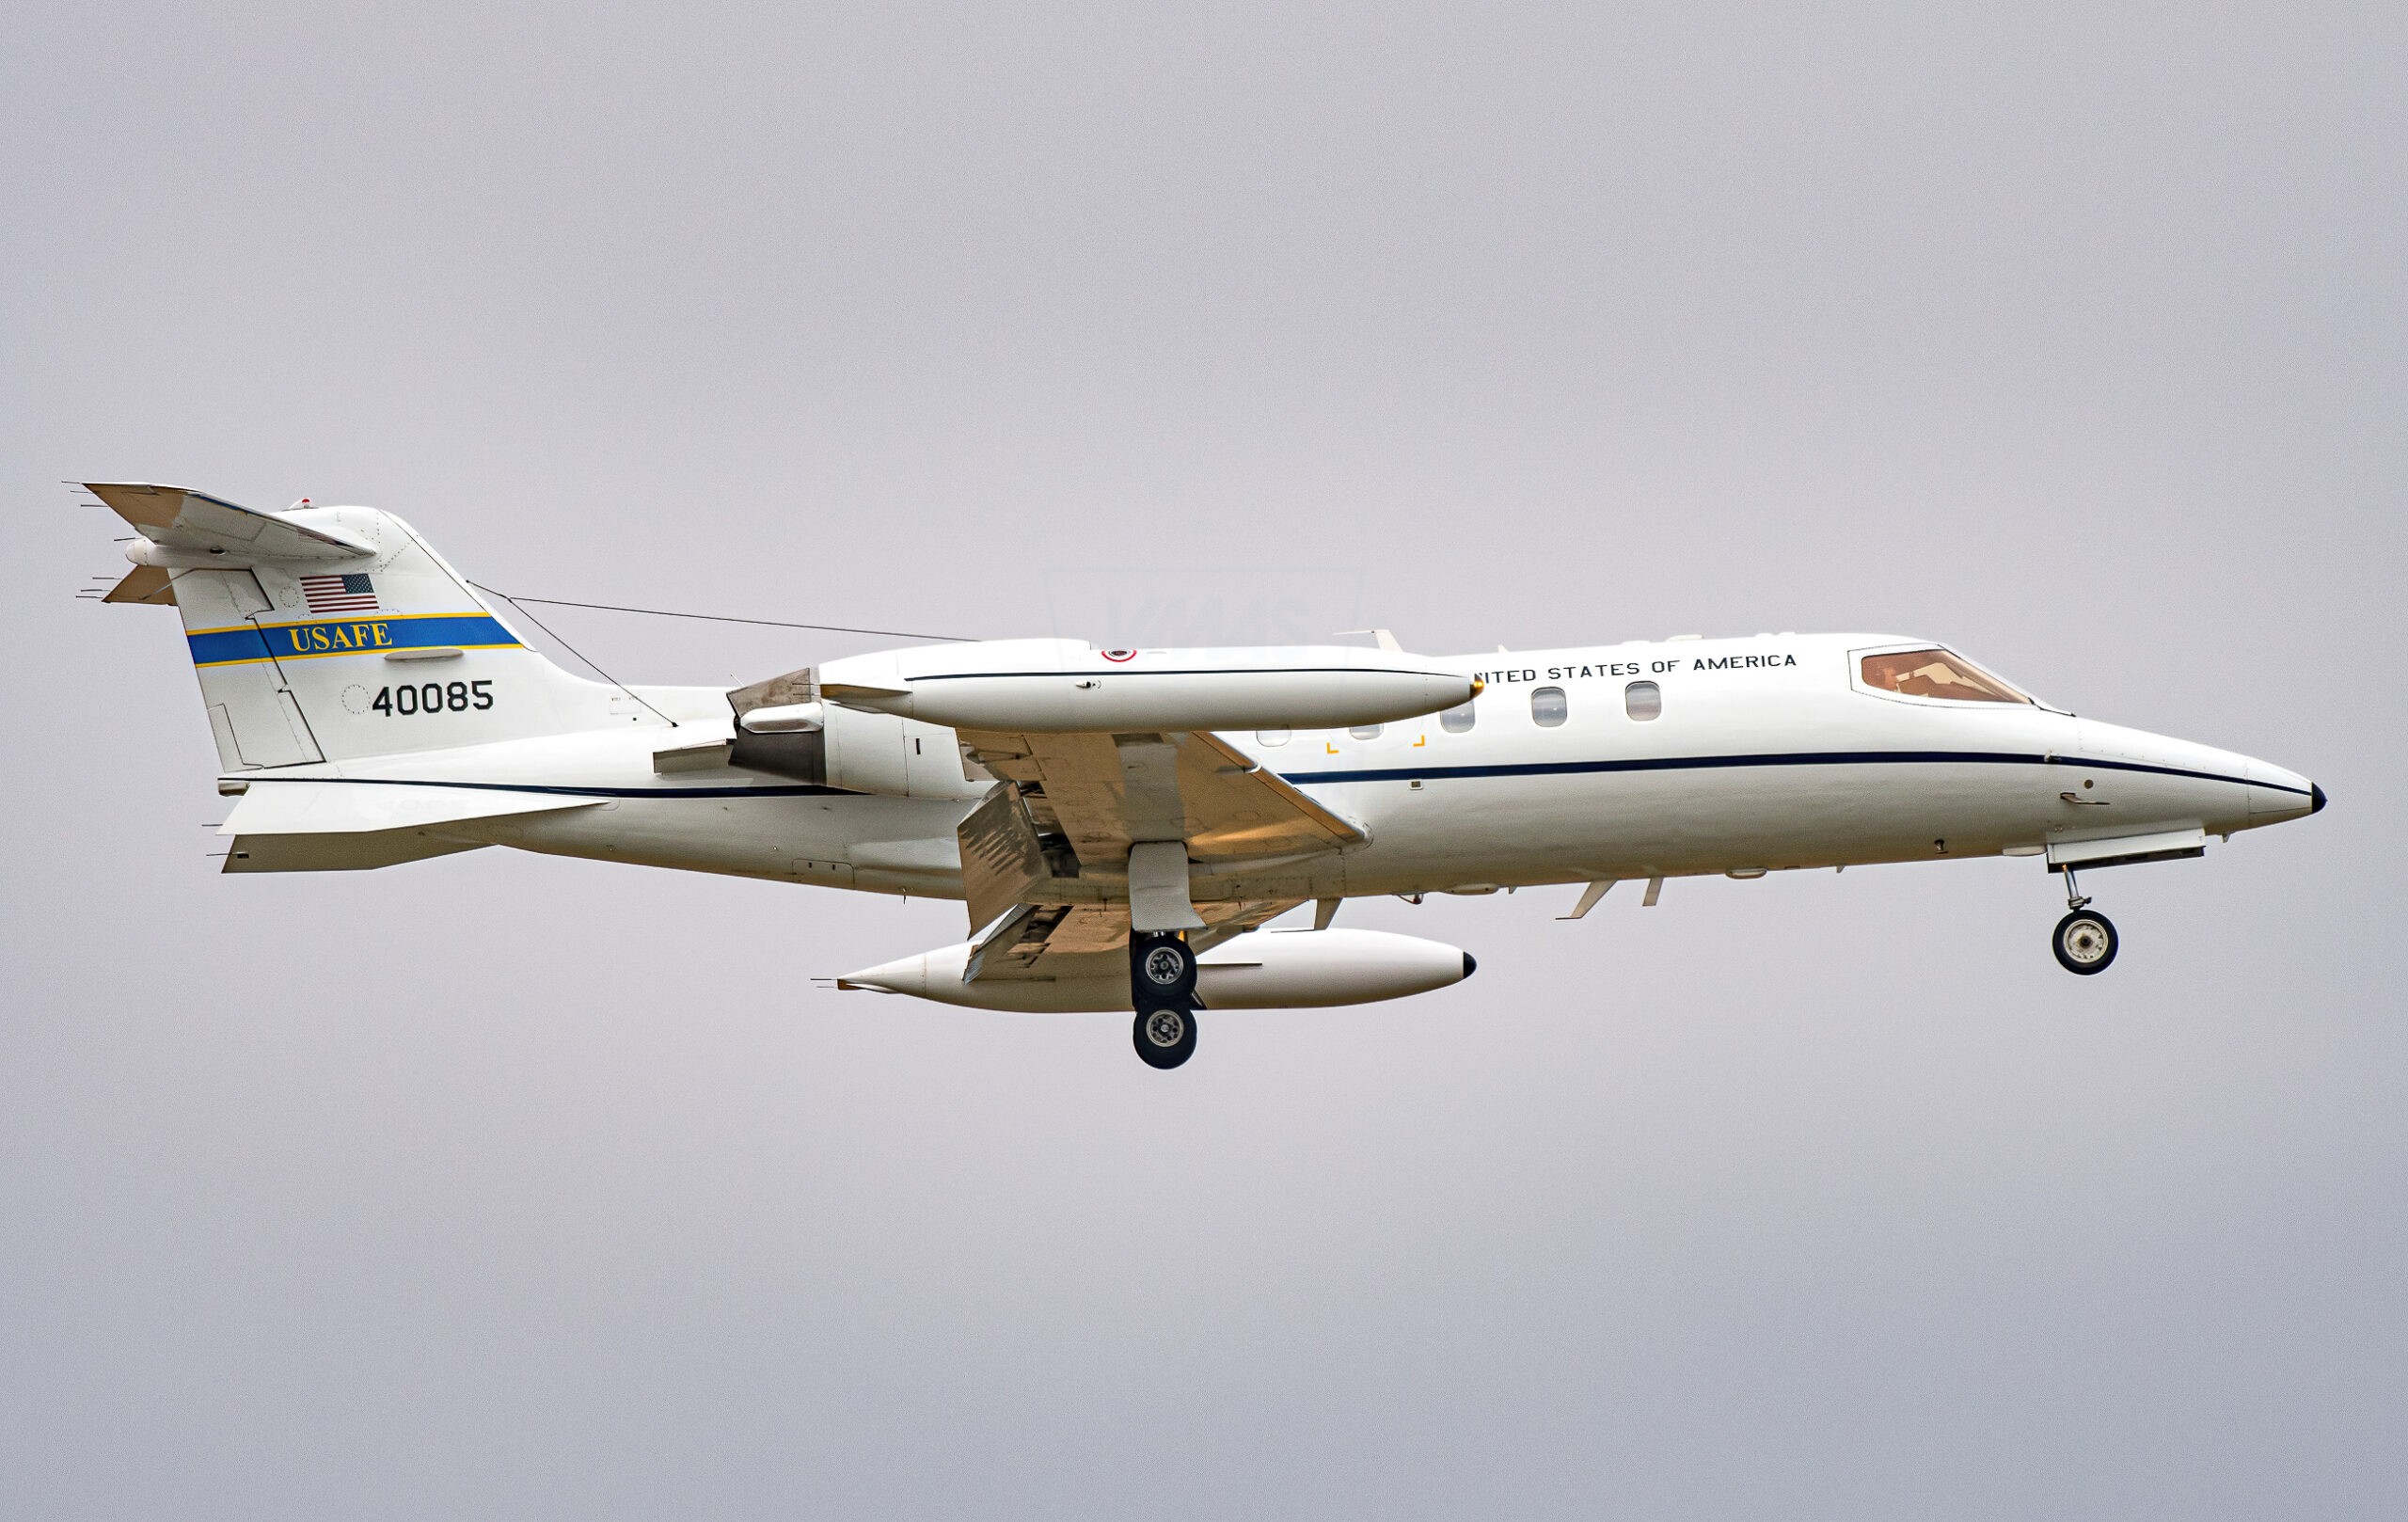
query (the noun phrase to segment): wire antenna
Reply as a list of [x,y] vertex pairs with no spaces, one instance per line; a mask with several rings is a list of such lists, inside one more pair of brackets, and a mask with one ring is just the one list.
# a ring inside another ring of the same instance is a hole
[[480,585],[480,589],[517,605],[535,604],[713,622],[956,642],[974,642],[970,638],[909,631],[902,631],[710,614],[506,595]]
[[526,610],[517,600],[488,587],[470,581],[470,586],[512,604],[523,617],[610,685],[622,691],[673,728],[682,726],[622,682],[613,677]]

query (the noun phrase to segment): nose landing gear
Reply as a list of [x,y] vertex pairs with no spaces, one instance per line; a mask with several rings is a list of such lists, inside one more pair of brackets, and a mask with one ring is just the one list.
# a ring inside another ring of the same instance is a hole
[[1131,978],[1134,1017],[1132,1038],[1137,1054],[1149,1066],[1164,1070],[1180,1066],[1194,1054],[1196,1040],[1196,964],[1194,950],[1175,932],[1136,932],[1130,937]]
[[2086,975],[2102,972],[2113,962],[2118,948],[2118,936],[2111,922],[2102,914],[2084,909],[2067,913],[2057,925],[2052,935],[2052,949],[2059,963],[2070,973]]
[[2089,910],[2090,898],[2081,894],[2071,865],[2061,867],[2067,881],[2068,912],[2058,923],[2052,935],[2052,948],[2061,966],[2075,975],[2089,975],[2102,972],[2115,960],[2119,943],[2115,928],[2104,914]]

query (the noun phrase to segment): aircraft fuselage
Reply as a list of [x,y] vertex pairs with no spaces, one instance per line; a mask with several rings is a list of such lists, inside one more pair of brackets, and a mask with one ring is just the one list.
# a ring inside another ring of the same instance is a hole
[[[1446,658],[1433,664],[1484,679],[1468,728],[1437,715],[1360,730],[1244,733],[1227,737],[1316,800],[1364,826],[1369,842],[1325,860],[1198,880],[1198,892],[1303,896],[1486,891],[1513,886],[2045,852],[2050,844],[2190,831],[2214,837],[2310,813],[2321,802],[2306,778],[2241,754],[2077,717],[2043,705],[1908,696],[1868,689],[1859,674],[1862,653],[1926,643],[1883,636],[1787,635]],[[887,892],[958,896],[954,829],[987,785],[967,777],[944,798],[870,796],[726,771],[661,775],[653,770],[658,733],[567,737],[486,748],[479,782],[593,789],[603,806],[491,826],[499,842],[539,850]],[[353,776],[458,778],[477,766],[474,749],[345,766]],[[714,690],[639,690],[675,716],[723,723],[726,709]],[[895,743],[941,752],[943,731],[906,724]]]

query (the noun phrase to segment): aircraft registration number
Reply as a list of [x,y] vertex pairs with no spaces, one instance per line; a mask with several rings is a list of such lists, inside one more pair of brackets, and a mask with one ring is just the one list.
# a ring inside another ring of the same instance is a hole
[[405,684],[379,689],[369,707],[388,717],[491,709],[494,704],[490,679],[443,683]]

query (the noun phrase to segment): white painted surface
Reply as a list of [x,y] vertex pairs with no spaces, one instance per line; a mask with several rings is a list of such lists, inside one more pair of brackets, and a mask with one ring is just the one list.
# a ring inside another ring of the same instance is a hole
[[[1198,1000],[1208,1009],[1330,1007],[1382,1001],[1433,991],[1461,981],[1466,975],[1465,954],[1456,946],[1390,932],[1335,928],[1323,930],[1262,931],[1207,951],[1198,958]],[[839,986],[910,995],[961,1007],[1018,1012],[1127,1011],[1133,1007],[1126,975],[1052,980],[963,982],[971,946],[967,942],[846,975]]]

